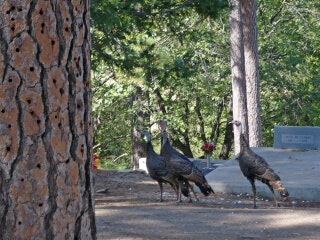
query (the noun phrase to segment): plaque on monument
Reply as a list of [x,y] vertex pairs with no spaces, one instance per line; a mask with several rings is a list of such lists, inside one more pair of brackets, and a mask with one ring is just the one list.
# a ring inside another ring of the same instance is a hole
[[274,148],[282,148],[303,149],[320,149],[320,127],[302,126],[275,126],[274,131]]

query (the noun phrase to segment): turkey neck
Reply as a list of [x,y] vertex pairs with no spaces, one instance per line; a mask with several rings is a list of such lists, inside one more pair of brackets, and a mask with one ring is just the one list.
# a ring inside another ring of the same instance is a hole
[[162,134],[161,140],[162,148],[168,141],[168,136],[166,131],[163,131]]
[[243,133],[241,133],[240,136],[240,153],[244,153],[245,152],[250,153],[254,153],[249,146],[249,144],[245,137]]
[[249,149],[250,150],[248,142],[246,139],[242,129],[242,125],[241,123],[239,127],[240,139],[240,151],[241,153],[244,152],[244,151]]
[[149,140],[147,143],[147,152],[154,152],[153,146],[151,142]]
[[170,144],[167,133],[166,131],[163,131],[161,137],[162,135],[161,140],[161,155],[166,155],[169,147],[170,147]]
[[146,140],[147,152],[151,153],[155,153],[151,140],[151,137],[150,136],[146,136]]

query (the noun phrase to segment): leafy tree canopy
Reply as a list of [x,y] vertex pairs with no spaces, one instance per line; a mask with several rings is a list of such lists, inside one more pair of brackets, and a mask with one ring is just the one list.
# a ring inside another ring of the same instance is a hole
[[[210,140],[216,142],[217,150],[213,157],[217,157],[222,145],[226,124],[230,118],[229,106],[231,91],[229,48],[228,10],[225,1],[92,1],[92,53],[94,93],[93,108],[96,121],[95,138],[96,150],[110,167],[117,165],[130,168],[130,132],[137,109],[149,113],[150,119],[145,119],[147,124],[158,118],[165,118],[172,133],[172,139],[175,145],[182,150],[190,147],[195,158],[203,154],[200,149],[203,141]],[[319,63],[319,2],[312,0],[307,2],[298,0],[288,2],[263,0],[258,2],[258,18],[261,91],[263,130],[263,140],[266,147],[273,144],[273,125],[319,125]],[[143,105],[134,105],[132,97],[138,86],[143,92]],[[154,142],[159,142],[155,137]]]

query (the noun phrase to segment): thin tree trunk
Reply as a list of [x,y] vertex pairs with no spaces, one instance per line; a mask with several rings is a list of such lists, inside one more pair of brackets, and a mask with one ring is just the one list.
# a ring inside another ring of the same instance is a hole
[[233,136],[232,132],[233,126],[227,123],[226,125],[226,129],[225,133],[224,140],[219,156],[219,159],[223,159],[225,160],[229,158],[230,153],[232,145],[233,140]]
[[174,138],[170,139],[172,143],[172,146],[180,150],[186,157],[190,158],[194,158],[189,142],[190,142],[189,139],[188,134],[187,132],[177,131],[173,129],[171,129],[171,131],[175,136],[179,136],[183,138],[184,140],[184,142],[183,142],[178,138]]
[[136,130],[144,128],[144,122],[145,122],[150,119],[149,115],[146,111],[142,110],[145,109],[143,105],[145,104],[147,94],[144,92],[142,90],[139,86],[136,86],[136,91],[132,95],[132,103],[131,103],[135,114],[133,115],[131,131],[131,138],[132,146],[131,144],[132,152],[131,165],[133,169],[138,169],[139,167],[139,159],[146,156],[146,146],[145,142],[141,141],[141,134]]
[[207,139],[205,133],[205,128],[204,119],[201,112],[201,101],[200,97],[197,97],[196,100],[195,112],[198,118],[198,119],[200,130],[199,129],[200,136],[203,142],[207,141]]
[[227,96],[228,95],[226,95],[221,98],[217,109],[216,118],[213,124],[212,125],[212,130],[210,136],[210,140],[213,141],[214,144],[216,144],[220,136],[220,132],[221,124],[220,124],[223,112],[225,107],[225,103]]
[[139,167],[139,159],[140,159],[146,156],[146,146],[145,142],[141,141],[141,134],[136,130],[139,130],[135,127],[133,127],[132,130],[132,152],[133,152],[132,156],[131,165],[133,169],[138,169]]
[[96,239],[96,232],[93,201],[91,169],[92,147],[90,76],[90,50],[89,1],[45,1],[41,0],[19,1],[1,1],[0,20],[1,24],[0,33],[0,155],[0,239]]
[[233,126],[234,125],[228,123],[232,120],[229,118],[232,118],[232,101],[231,99],[228,105],[228,116],[231,116],[226,119],[230,119],[226,122],[225,130],[224,141],[219,155],[219,159],[228,159],[230,154],[232,145],[234,141]]
[[259,76],[258,53],[257,28],[256,19],[256,0],[241,0],[241,7],[243,27],[244,47],[245,69],[246,79],[247,101],[248,120],[249,132],[249,140],[250,146],[258,147],[262,145],[261,136],[261,124],[260,101],[260,89]]
[[[247,112],[246,93],[245,72],[244,59],[243,38],[242,23],[241,12],[241,8],[240,1],[236,0],[231,0],[230,2],[231,6],[229,18],[230,26],[230,33],[231,55],[231,62],[232,84],[233,114],[233,118],[242,122],[242,129],[245,135],[248,135]],[[240,146],[239,137],[240,133],[234,128],[235,148],[235,153],[238,153],[240,150]]]

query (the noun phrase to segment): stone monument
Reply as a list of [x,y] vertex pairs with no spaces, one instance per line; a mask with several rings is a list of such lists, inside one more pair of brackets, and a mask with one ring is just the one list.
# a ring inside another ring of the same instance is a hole
[[274,131],[274,148],[279,148],[286,149],[284,148],[299,149],[305,149],[309,150],[311,149],[316,150],[320,149],[320,127],[304,126],[275,126]]

